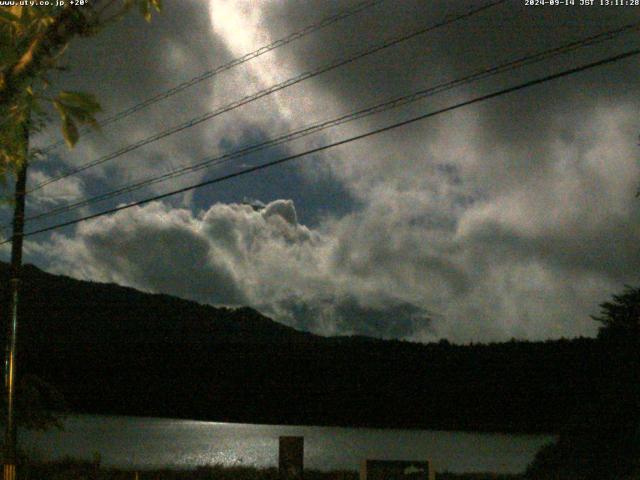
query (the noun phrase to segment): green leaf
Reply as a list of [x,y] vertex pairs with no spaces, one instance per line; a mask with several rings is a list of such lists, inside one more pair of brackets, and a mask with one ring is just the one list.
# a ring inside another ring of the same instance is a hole
[[98,126],[93,114],[102,109],[93,95],[82,92],[72,91],[62,91],[53,102],[54,106],[61,115],[63,136],[67,145],[71,148],[76,144],[79,137],[79,134],[76,122],[88,124],[94,127]]
[[72,117],[73,120],[83,124],[88,124],[94,127],[98,126],[97,122],[94,116],[95,113],[101,111],[100,105],[93,95],[82,92],[70,91],[62,91],[58,96],[54,102],[54,106],[66,116]]
[[162,10],[162,0],[151,0],[151,4],[155,9],[157,12],[161,12]]
[[8,10],[0,9],[0,21],[5,22],[11,24],[19,21],[19,17],[16,16],[9,11]]
[[139,8],[140,12],[144,18],[149,23],[151,19],[150,4],[149,0],[143,0],[139,2]]
[[23,22],[27,16],[27,8],[23,6],[12,6],[11,8],[10,6],[11,13],[17,17],[21,22]]
[[65,105],[65,106],[84,111],[91,114],[101,111],[101,108],[94,95],[83,92],[73,91],[61,91],[58,96],[57,99]]
[[62,121],[62,131],[65,142],[71,149],[74,146],[78,139],[79,134],[75,125],[70,115],[66,105],[58,100],[54,100],[53,103],[54,106],[59,113]]
[[65,105],[61,102],[57,100],[53,99],[53,104],[56,109],[59,113],[64,122],[64,120],[68,115]]
[[13,47],[8,40],[5,44],[5,39],[0,35],[0,70],[4,70],[7,66],[12,64],[16,62],[19,58],[17,50]]
[[77,128],[73,120],[69,116],[65,116],[63,119],[62,129],[65,142],[70,149],[77,143],[79,137],[79,133]]

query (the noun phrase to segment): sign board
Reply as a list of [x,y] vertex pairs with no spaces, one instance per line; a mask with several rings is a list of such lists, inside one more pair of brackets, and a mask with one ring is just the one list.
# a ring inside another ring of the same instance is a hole
[[279,437],[279,476],[280,480],[302,480],[303,476],[304,437],[288,436]]
[[361,466],[360,475],[360,480],[435,480],[435,472],[430,461],[398,461],[376,460],[365,460]]

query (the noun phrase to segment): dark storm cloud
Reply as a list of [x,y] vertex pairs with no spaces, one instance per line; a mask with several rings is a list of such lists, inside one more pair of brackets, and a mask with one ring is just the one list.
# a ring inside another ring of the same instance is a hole
[[[637,266],[640,262],[640,253],[634,247],[640,238],[640,232],[626,221],[622,223],[611,221],[605,230],[587,231],[580,229],[566,231],[543,235],[528,235],[495,223],[485,223],[481,229],[465,239],[469,247],[491,256],[498,254],[502,256],[517,259],[539,259],[560,269],[597,273],[607,277],[614,281],[621,279],[633,279],[637,274]],[[640,219],[636,216],[636,222]]]
[[329,333],[347,335],[362,335],[380,338],[411,338],[418,333],[429,329],[431,320],[429,312],[411,303],[394,304],[393,299],[386,299],[386,305],[377,308],[362,304],[355,298],[351,296],[340,298],[327,298],[311,303],[298,299],[292,298],[281,301],[277,308],[291,313],[293,323],[296,327],[304,330],[323,331],[323,324],[332,326]]
[[[330,92],[341,105],[355,108],[365,100],[397,96],[513,59],[528,53],[541,51],[640,20],[639,9],[594,7],[539,8],[525,7],[524,2],[512,1],[430,33],[425,34],[346,68],[349,73],[340,72],[314,79],[319,88]],[[485,157],[494,157],[483,162],[481,174],[495,184],[517,181],[555,161],[548,149],[550,141],[559,134],[570,138],[579,119],[592,114],[593,109],[632,104],[638,106],[640,86],[631,80],[637,75],[638,59],[630,59],[609,68],[601,68],[488,102],[478,107],[478,145]],[[345,51],[355,51],[372,43],[373,31],[377,40],[418,26],[436,23],[446,17],[471,9],[480,3],[471,1],[441,2],[406,1],[400,6],[386,1],[351,25],[347,36],[328,32],[308,40],[303,51],[291,59],[301,71],[311,68],[319,61],[333,58]],[[636,34],[632,32],[604,44],[588,47],[543,63],[464,88],[458,96],[466,98],[601,58],[636,45]],[[281,26],[286,19],[299,22],[300,10],[294,2],[271,3],[267,12],[268,18],[279,28],[293,28],[292,24]],[[423,144],[432,141],[439,130],[446,128],[444,119],[432,119],[428,127],[420,131]],[[313,11],[328,12],[330,7],[327,2],[317,1]],[[438,102],[434,99],[423,103],[422,109]],[[416,132],[409,131],[403,136],[409,140]],[[503,160],[496,158],[501,151],[508,154]],[[579,144],[589,139],[575,139]]]
[[390,338],[409,338],[421,331],[428,330],[430,321],[428,312],[423,309],[409,303],[394,305],[391,302],[381,310],[364,305],[360,305],[354,298],[349,298],[339,303],[336,309],[336,315],[340,318],[345,330],[350,327],[355,334],[359,334],[377,337]]

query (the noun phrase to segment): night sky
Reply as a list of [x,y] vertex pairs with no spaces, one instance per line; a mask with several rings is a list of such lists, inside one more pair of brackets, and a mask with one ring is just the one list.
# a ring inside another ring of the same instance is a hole
[[[213,305],[249,305],[280,322],[321,334],[358,334],[425,341],[443,338],[459,342],[594,336],[598,325],[588,316],[626,284],[637,285],[640,268],[640,198],[634,198],[640,184],[639,57],[632,58],[519,91],[235,179],[29,238],[25,259],[51,272],[175,295]],[[213,157],[319,122],[640,20],[640,7],[624,6],[527,6],[524,0],[511,0],[305,81],[38,190],[29,199],[28,212],[35,214]],[[75,41],[64,59],[70,70],[51,74],[52,87],[95,93],[104,108],[104,118],[357,3],[350,0],[165,0],[165,9],[148,24],[134,14],[94,38]],[[295,76],[356,53],[395,36],[453,17],[483,4],[477,0],[385,0],[346,19],[197,84],[82,139],[72,152],[62,146],[31,166],[31,186],[145,138]],[[609,40],[446,91],[406,106],[381,113],[68,213],[28,223],[27,231],[137,200],[336,141],[523,82],[640,47],[638,29]],[[31,147],[44,147],[59,138],[58,125],[32,138]]]

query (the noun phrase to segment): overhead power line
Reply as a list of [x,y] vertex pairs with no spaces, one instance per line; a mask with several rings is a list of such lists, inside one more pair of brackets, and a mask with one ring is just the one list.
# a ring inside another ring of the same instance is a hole
[[[256,50],[236,58],[224,64],[214,68],[144,100],[134,105],[100,121],[98,126],[103,127],[127,117],[149,106],[172,96],[203,81],[263,55],[340,21],[346,19],[385,1],[386,0],[365,0],[352,7],[325,18],[316,23],[308,25],[300,30],[290,34]],[[64,144],[64,140],[60,140],[40,149],[41,153],[46,154]],[[91,132],[91,128],[86,128],[81,131],[82,135]]]
[[598,44],[624,34],[640,29],[640,22],[636,22],[539,52],[531,52],[516,59],[488,68],[482,69],[458,79],[446,82],[399,97],[329,120],[317,123],[250,146],[221,155],[207,158],[195,164],[178,168],[160,175],[132,183],[110,191],[82,200],[55,208],[26,218],[27,221],[36,220],[72,211],[81,207],[129,193],[154,184],[247,156],[252,153],[316,133],[320,131],[415,102],[453,88],[542,61],[587,46]]
[[504,3],[509,0],[496,0],[458,15],[449,17],[437,23],[426,27],[422,27],[407,34],[396,36],[380,44],[375,45],[347,58],[341,59],[291,78],[221,107],[205,114],[136,142],[71,170],[66,173],[53,177],[31,188],[27,193],[36,191],[50,184],[89,169],[171,135],[192,127],[222,114],[228,112],[308,79],[338,68],[418,36],[477,14],[488,9]]
[[[507,94],[604,65],[613,63],[640,54],[640,49],[634,49],[629,51],[594,62],[543,77],[532,80],[488,94],[483,95],[454,105],[430,112],[399,122],[339,141],[252,167],[195,184],[124,205],[119,206],[108,210],[32,231],[20,236],[26,237],[54,230],[79,223],[169,197],[228,180],[300,158],[392,130],[473,104],[481,102]],[[0,243],[0,245],[9,242],[13,239],[8,239]]]

